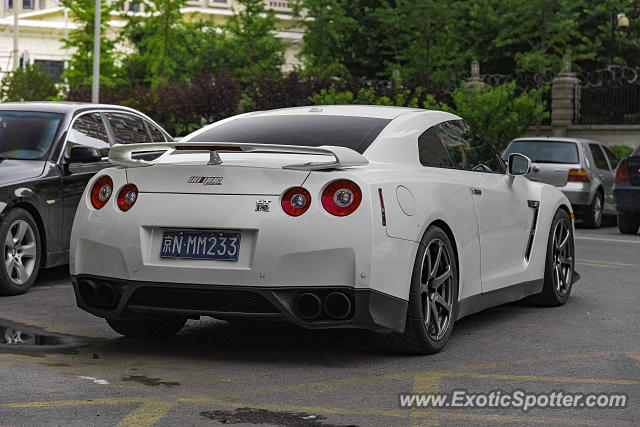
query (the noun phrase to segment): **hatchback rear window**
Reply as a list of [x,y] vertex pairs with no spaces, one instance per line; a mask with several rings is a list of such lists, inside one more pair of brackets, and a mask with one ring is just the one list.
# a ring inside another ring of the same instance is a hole
[[579,163],[579,157],[577,145],[573,142],[557,141],[530,141],[523,140],[513,142],[506,150],[503,156],[506,160],[511,153],[520,153],[530,158],[532,162],[543,163],[575,164]]
[[363,153],[391,120],[367,117],[315,115],[276,115],[269,116],[239,118],[204,131],[192,138],[185,138],[185,140],[197,142],[232,142],[308,146],[318,146],[329,145],[347,147],[359,152]]

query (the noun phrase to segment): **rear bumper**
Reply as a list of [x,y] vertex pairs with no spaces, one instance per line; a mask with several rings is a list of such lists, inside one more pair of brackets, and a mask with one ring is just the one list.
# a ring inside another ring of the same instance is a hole
[[[71,276],[78,307],[92,314],[104,318],[134,318],[143,315],[166,315],[190,317],[209,316],[220,319],[247,318],[283,319],[309,329],[344,328],[357,328],[378,331],[403,331],[408,301],[371,289],[355,289],[351,287],[278,287],[268,288],[262,287],[145,282],[117,279],[88,275]],[[341,292],[349,298],[351,305],[348,315],[343,319],[332,318],[324,311],[312,320],[305,319],[298,311],[295,301],[302,292],[316,294],[322,302],[330,292]],[[91,283],[97,287],[97,293],[86,292]],[[109,294],[107,287],[114,293]]]
[[591,192],[589,188],[566,188],[559,188],[563,193],[569,200],[572,206],[586,206],[590,204],[592,200],[592,196]]
[[614,203],[617,211],[624,214],[636,214],[640,213],[640,187],[631,187],[627,189],[622,189],[616,188],[613,192]]

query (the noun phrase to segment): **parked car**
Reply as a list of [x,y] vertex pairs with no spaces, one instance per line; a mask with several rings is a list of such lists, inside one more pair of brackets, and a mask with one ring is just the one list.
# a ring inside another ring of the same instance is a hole
[[157,141],[171,141],[171,137],[158,125],[145,115],[133,109],[111,105],[51,102],[0,103],[0,241],[4,242],[2,253],[5,268],[0,268],[0,294],[11,295],[23,293],[33,285],[40,268],[67,264],[71,228],[77,205],[88,181],[97,172],[109,166],[108,151],[112,145]]
[[583,220],[583,225],[590,228],[600,228],[603,214],[616,215],[612,190],[615,170],[618,160],[614,153],[605,145],[597,141],[575,138],[539,137],[513,139],[502,156],[506,159],[511,153],[520,153],[530,158],[532,162],[532,168],[526,177],[533,181],[546,183],[558,187],[569,199],[578,217]]
[[[109,158],[118,167],[101,171],[87,186],[76,215],[72,235],[70,268],[78,306],[106,320],[117,333],[136,337],[168,336],[180,330],[188,317],[285,319],[307,328],[362,328],[380,332],[379,339],[392,349],[415,353],[433,353],[445,346],[456,320],[488,307],[534,295],[541,305],[562,305],[568,298],[575,278],[572,210],[568,199],[554,187],[524,179],[531,162],[524,156],[512,153],[507,164],[460,118],[450,113],[404,108],[360,106],[326,106],[294,108],[246,114],[212,124],[176,143],[113,146]],[[152,162],[132,158],[133,153],[161,149],[168,152]]]
[[621,233],[629,234],[633,234],[637,233],[640,226],[640,147],[637,147],[630,156],[620,161],[616,170],[613,191],[615,206],[618,213],[618,227]]

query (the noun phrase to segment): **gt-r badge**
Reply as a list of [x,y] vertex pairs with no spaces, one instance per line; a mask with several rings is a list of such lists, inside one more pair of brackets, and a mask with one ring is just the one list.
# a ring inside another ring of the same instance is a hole
[[255,211],[258,212],[269,212],[270,210],[270,206],[271,200],[258,200],[256,203],[256,207]]
[[222,183],[223,177],[206,177],[196,176],[192,176],[188,179],[187,183],[201,183],[204,185],[222,185]]

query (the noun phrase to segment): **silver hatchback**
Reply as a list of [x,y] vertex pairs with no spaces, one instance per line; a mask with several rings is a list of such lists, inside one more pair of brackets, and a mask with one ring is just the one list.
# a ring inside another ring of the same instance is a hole
[[584,225],[591,228],[598,228],[601,224],[603,214],[616,214],[612,193],[615,170],[619,160],[607,146],[598,141],[575,138],[545,137],[531,137],[512,140],[503,154],[504,159],[511,153],[520,153],[530,158],[532,162],[531,170],[527,176],[530,180],[542,182],[556,186],[566,195],[572,204],[575,212],[582,220]]

